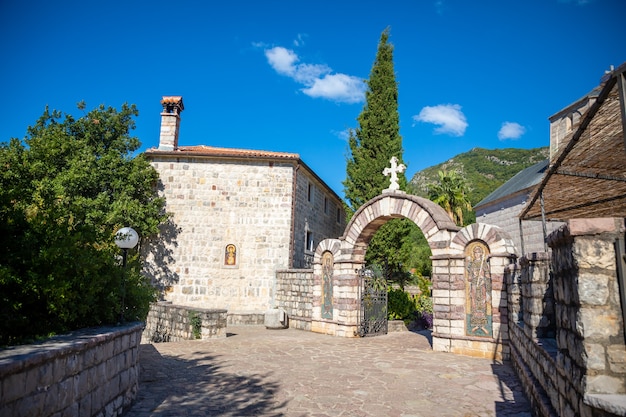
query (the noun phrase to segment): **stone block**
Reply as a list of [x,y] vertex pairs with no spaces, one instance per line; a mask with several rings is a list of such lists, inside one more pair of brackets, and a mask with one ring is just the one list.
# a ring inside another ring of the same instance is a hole
[[582,269],[598,268],[611,270],[615,270],[615,255],[613,242],[594,239],[578,239],[573,247],[573,255],[579,268]]
[[586,359],[586,365],[587,369],[601,371],[606,368],[606,362],[605,360],[606,356],[604,346],[599,344],[589,343],[585,343]]
[[596,234],[608,232],[613,232],[617,230],[615,218],[592,218],[588,219],[572,219],[568,221],[569,233],[574,236]]
[[626,347],[623,345],[611,345],[607,347],[607,353],[609,365],[611,372],[624,375],[625,380],[626,378]]
[[626,380],[622,377],[617,377],[605,375],[599,375],[595,376],[586,376],[586,393],[595,394],[622,394],[626,393]]
[[608,311],[598,308],[581,308],[580,313],[580,321],[576,324],[579,324],[584,338],[599,338],[607,340],[611,337],[618,335],[621,329],[621,318],[613,311]]
[[264,320],[264,324],[267,329],[284,329],[288,328],[288,316],[286,312],[282,309],[270,309],[265,312]]
[[608,284],[611,277],[610,275],[598,273],[581,273],[579,277],[579,296],[581,303],[584,303],[592,305],[605,305],[609,298],[609,286]]
[[433,347],[433,351],[442,352],[450,352],[450,339],[439,338],[437,337],[433,337],[433,342],[432,340]]

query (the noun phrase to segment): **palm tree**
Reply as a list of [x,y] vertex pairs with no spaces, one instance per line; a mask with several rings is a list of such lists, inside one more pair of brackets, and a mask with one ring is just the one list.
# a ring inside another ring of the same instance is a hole
[[432,201],[441,206],[448,214],[453,221],[459,226],[463,226],[463,210],[472,210],[471,204],[467,197],[469,190],[464,178],[457,171],[438,171],[438,182],[428,185],[429,197]]

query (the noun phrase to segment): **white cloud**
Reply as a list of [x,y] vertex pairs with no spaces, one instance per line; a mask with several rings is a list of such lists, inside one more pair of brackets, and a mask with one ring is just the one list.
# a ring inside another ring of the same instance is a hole
[[468,125],[465,116],[461,110],[461,106],[457,104],[445,104],[447,105],[427,106],[422,109],[418,115],[413,116],[413,120],[420,122],[431,123],[439,126],[433,131],[437,134],[446,134],[454,136],[463,136]]
[[332,69],[326,65],[318,64],[299,63],[300,59],[294,51],[283,47],[274,47],[265,50],[265,55],[271,67],[278,73],[291,78],[304,86],[301,90],[304,94],[314,98],[322,98],[337,102],[356,103],[363,102],[366,86],[361,78],[339,73],[332,74]]
[[330,68],[324,65],[308,64],[300,64],[296,66],[296,70],[292,77],[296,81],[307,86],[311,86],[317,82],[319,78],[331,72]]
[[365,88],[365,84],[362,79],[356,77],[343,74],[328,74],[321,78],[317,78],[309,88],[302,89],[303,92],[311,97],[320,97],[335,101],[350,103],[357,103],[363,100]]
[[518,139],[525,133],[526,129],[521,125],[517,123],[513,122],[507,122],[509,121],[503,123],[501,128],[498,133],[498,140],[514,139],[512,140]]
[[296,69],[295,65],[299,59],[297,55],[292,51],[282,47],[275,47],[264,51],[265,55],[271,67],[281,75],[293,76]]

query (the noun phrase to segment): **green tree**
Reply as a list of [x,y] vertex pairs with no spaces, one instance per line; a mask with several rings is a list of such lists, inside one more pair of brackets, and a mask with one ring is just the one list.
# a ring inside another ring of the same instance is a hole
[[463,216],[464,210],[471,210],[472,206],[467,196],[468,192],[468,188],[464,179],[457,171],[438,171],[438,181],[429,185],[429,196],[431,200],[443,208],[457,225],[463,226]]
[[[119,249],[114,245],[115,231],[124,226],[131,226],[143,237],[153,236],[168,217],[164,210],[165,201],[156,192],[158,175],[143,156],[131,156],[141,145],[137,138],[130,136],[138,112],[135,107],[124,104],[120,111],[102,106],[77,119],[46,108],[42,116],[28,130],[24,140],[13,139],[0,144],[0,268],[0,344],[18,343],[32,338],[88,326],[116,323],[123,312],[125,320],[143,319],[156,292],[141,275],[141,262],[138,250],[130,251],[126,270],[120,268]],[[125,311],[122,311],[122,278],[125,283]],[[79,103],[79,109],[84,109],[84,103]]]
[[[347,178],[343,183],[349,214],[353,214],[359,207],[372,198],[380,194],[382,190],[388,188],[389,179],[383,175],[383,171],[389,164],[390,159],[394,156],[398,158],[398,164],[403,163],[403,155],[402,138],[399,132],[398,93],[393,64],[393,46],[388,42],[389,32],[388,27],[382,33],[378,47],[376,58],[370,73],[370,78],[366,81],[367,87],[365,94],[366,101],[363,109],[357,119],[359,126],[354,130],[350,130],[349,141],[350,154],[347,160]],[[406,178],[404,173],[398,173],[398,181],[401,191],[406,188]]]
[[[362,205],[389,187],[389,178],[383,175],[384,169],[389,166],[391,158],[395,156],[398,160],[398,164],[403,164],[403,149],[399,126],[398,91],[393,62],[393,46],[389,42],[389,27],[382,32],[378,46],[377,53],[367,84],[364,107],[357,119],[358,127],[350,132],[349,141],[350,154],[347,160],[347,177],[343,184],[350,217]],[[415,224],[406,219],[394,219],[381,226],[369,243],[366,259],[367,264],[377,264],[386,268],[386,279],[405,281],[404,271],[411,268],[414,260],[415,239],[421,232]],[[400,190],[406,190],[407,182],[404,173],[400,172],[397,177]]]

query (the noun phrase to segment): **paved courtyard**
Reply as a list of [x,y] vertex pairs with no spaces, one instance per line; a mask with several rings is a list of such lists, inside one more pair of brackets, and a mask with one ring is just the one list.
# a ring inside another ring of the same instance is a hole
[[349,339],[318,334],[294,329],[268,330],[263,326],[230,326],[227,338],[204,341],[191,341],[141,345],[140,352],[141,369],[139,394],[135,403],[125,417],[170,416],[267,416],[302,417],[347,416],[354,417],[377,416],[405,417],[420,416],[469,416],[531,417],[530,405],[522,391],[521,385],[509,364],[432,351],[428,333],[397,332],[377,337]]

